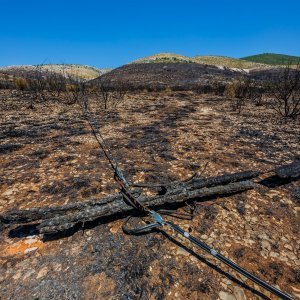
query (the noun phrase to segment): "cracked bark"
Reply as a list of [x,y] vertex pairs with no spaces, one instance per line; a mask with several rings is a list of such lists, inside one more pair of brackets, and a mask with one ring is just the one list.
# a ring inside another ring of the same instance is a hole
[[[128,214],[134,210],[131,206],[127,205],[120,194],[116,194],[105,197],[99,200],[89,200],[84,202],[65,205],[51,208],[47,207],[34,208],[26,210],[14,210],[6,212],[0,215],[0,221],[7,226],[14,224],[23,224],[35,222],[39,223],[38,227],[39,233],[52,233],[66,230],[78,223],[82,223],[95,220],[102,217],[111,217],[118,214]],[[201,179],[194,179],[188,182],[182,183],[178,183],[168,186],[164,195],[159,195],[149,198],[140,195],[139,199],[142,203],[152,208],[174,203],[182,203],[188,200],[214,196],[221,196],[253,189],[256,185],[249,179],[259,176],[261,172],[250,171]]]

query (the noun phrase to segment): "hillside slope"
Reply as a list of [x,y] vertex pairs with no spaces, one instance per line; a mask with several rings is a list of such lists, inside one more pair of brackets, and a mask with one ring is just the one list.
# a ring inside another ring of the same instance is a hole
[[31,65],[25,66],[27,65],[21,66],[9,66],[1,68],[0,69],[1,72],[17,76],[21,76],[22,72],[30,72],[36,70],[36,69],[41,70],[49,71],[64,75],[64,74],[73,76],[73,77],[81,79],[90,80],[99,77],[112,69],[100,69],[90,66],[74,64],[44,64],[46,65],[31,66]]
[[289,63],[292,64],[296,64],[300,62],[300,57],[298,56],[294,56],[282,54],[267,53],[263,53],[263,54],[254,55],[241,58],[243,60],[258,63],[273,65],[284,65]]
[[75,64],[49,64],[45,65],[42,65],[41,68],[46,70],[63,74],[64,73],[71,75],[78,78],[85,79],[92,79],[97,77],[105,73],[105,72],[110,69],[99,69],[91,66]]
[[196,86],[210,84],[213,82],[217,81],[221,82],[230,80],[236,76],[240,76],[240,72],[232,70],[220,68],[215,66],[207,65],[196,63],[184,63],[134,63],[125,65],[99,77],[97,80],[101,80],[108,81],[112,83],[117,82],[125,82],[133,88],[136,89],[147,88],[160,89],[168,87],[181,89],[192,88]]
[[146,57],[135,60],[133,63],[190,63],[205,64],[209,65],[225,67],[230,68],[245,69],[262,68],[266,66],[263,64],[248,61],[240,59],[222,56],[198,56],[190,57],[178,54],[172,53],[160,53],[152,55]]
[[244,69],[261,68],[265,67],[265,65],[258,63],[253,62],[235,58],[223,56],[196,56],[192,58],[194,62],[205,64],[213,65],[222,66],[230,68]]

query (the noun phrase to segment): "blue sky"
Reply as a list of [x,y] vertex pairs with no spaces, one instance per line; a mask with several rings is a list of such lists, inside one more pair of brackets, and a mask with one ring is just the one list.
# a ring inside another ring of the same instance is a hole
[[300,56],[300,0],[291,0],[279,1],[259,0],[245,1],[241,0],[179,1],[141,1],[132,0],[116,1],[87,0],[83,1],[71,0],[0,0],[1,13],[0,18],[0,66],[16,64],[65,63],[75,63],[93,65],[97,67],[116,67],[141,57],[160,52],[173,52],[189,56],[200,55],[221,55],[239,57],[266,52],[282,53]]

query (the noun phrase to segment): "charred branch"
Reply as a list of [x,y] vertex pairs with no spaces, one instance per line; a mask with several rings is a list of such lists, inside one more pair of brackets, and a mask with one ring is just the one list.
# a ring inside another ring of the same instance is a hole
[[[82,223],[95,220],[101,217],[111,217],[118,214],[128,213],[134,210],[132,207],[126,204],[121,196],[117,196],[115,201],[101,205],[97,205],[90,207],[88,207],[81,211],[77,211],[76,213],[62,216],[45,220],[37,227],[40,233],[53,233],[66,230],[78,223]],[[252,189],[256,186],[252,181],[243,181],[241,182],[233,183],[223,186],[218,186],[209,188],[205,188],[193,190],[177,190],[162,196],[157,196],[149,199],[144,197],[140,199],[141,203],[153,208],[172,203],[182,203],[188,200],[206,197],[226,195]]]
[[[27,210],[13,210],[0,215],[0,221],[5,224],[23,224],[37,221],[42,222],[38,227],[41,232],[58,231],[70,228],[79,222],[83,222],[92,221],[100,217],[106,217],[115,215],[121,213],[125,213],[133,210],[133,208],[125,203],[121,194],[106,196],[100,200],[91,200],[80,203],[70,204],[51,208],[47,207],[39,208],[34,208]],[[239,192],[253,188],[254,184],[248,180],[259,175],[259,172],[250,171],[234,174],[230,174],[203,179],[194,179],[188,183],[175,184],[167,190],[166,194],[148,198],[141,196],[139,199],[142,203],[150,207],[160,206],[172,203],[182,203],[188,200],[206,197],[217,196]]]
[[[12,210],[0,215],[0,221],[2,225],[9,226],[15,224],[26,224],[35,222],[40,233],[49,234],[64,231],[71,228],[79,223],[94,221],[100,218],[122,216],[133,212],[134,208],[126,203],[121,194],[114,194],[101,199],[89,200],[84,202],[69,204],[52,208],[48,207],[34,208],[26,210]],[[138,198],[141,203],[146,206],[153,209],[170,205],[182,204],[190,200],[198,200],[209,197],[218,197],[240,192],[255,188],[256,184],[250,180],[263,174],[257,171],[246,171],[237,173],[205,178],[196,178],[183,182],[178,182],[167,184],[135,184],[135,186],[146,188],[160,187],[164,188],[165,194],[160,194],[149,198],[142,195]],[[280,167],[274,170],[275,174],[281,178],[298,178],[300,174],[300,163],[296,162],[291,164]]]
[[279,167],[275,169],[275,172],[278,177],[286,179],[287,178],[295,178],[300,177],[300,161],[297,161],[290,164]]
[[[121,199],[123,197],[119,194],[118,194],[105,197],[100,200],[91,200],[79,203],[66,204],[66,205],[50,208],[46,207],[40,208],[33,208],[29,210],[12,210],[0,216],[0,220],[5,223],[15,224],[32,222],[32,221],[48,219],[60,216],[69,213],[73,213],[97,206],[101,206],[109,204]],[[254,171],[247,171],[233,174],[227,174],[219,176],[202,179],[195,179],[192,181],[185,184],[181,183],[172,183],[173,187],[169,187],[167,194],[172,194],[175,190],[177,194],[182,190],[191,190],[212,187],[220,185],[224,185],[235,182],[249,180],[259,175],[261,173]],[[141,185],[140,186],[148,187],[149,185]],[[162,186],[160,185],[151,185],[151,186]]]

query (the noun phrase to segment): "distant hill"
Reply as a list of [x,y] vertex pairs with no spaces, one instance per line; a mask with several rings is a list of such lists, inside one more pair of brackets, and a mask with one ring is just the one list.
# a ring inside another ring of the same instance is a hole
[[122,82],[132,89],[149,89],[158,90],[168,88],[181,90],[194,88],[200,86],[211,86],[213,82],[225,83],[240,75],[241,73],[237,71],[222,68],[214,66],[197,63],[185,63],[179,62],[175,63],[163,62],[158,62],[156,63],[131,63],[115,69],[93,80],[94,83],[100,80],[105,82],[109,82],[111,86],[117,85]]
[[91,66],[75,64],[47,64],[45,65],[40,65],[41,69],[42,69],[63,74],[64,72],[75,77],[83,79],[93,79],[111,70],[109,69],[99,69]]
[[240,59],[222,56],[198,56],[190,57],[178,54],[172,53],[160,53],[149,56],[135,60],[133,63],[194,63],[225,67],[229,68],[242,69],[263,68],[265,65]]
[[296,64],[300,62],[300,57],[298,56],[294,56],[281,54],[267,53],[263,53],[265,54],[261,54],[249,56],[241,58],[242,60],[246,60],[252,62],[265,64],[274,65],[284,65],[289,63],[290,64]]
[[32,66],[31,65],[25,66],[9,66],[0,68],[0,71],[4,72],[12,75],[21,76],[21,73],[25,71],[29,72],[34,70],[37,68],[41,70],[49,71],[61,74],[66,74],[74,76],[72,77],[88,80],[96,78],[110,71],[112,69],[100,69],[90,66],[74,64],[44,64],[46,65]]
[[195,62],[205,64],[222,66],[230,68],[245,69],[260,68],[264,67],[264,65],[259,63],[249,61],[241,59],[234,58],[222,56],[194,56],[196,57],[192,57],[192,58]]

